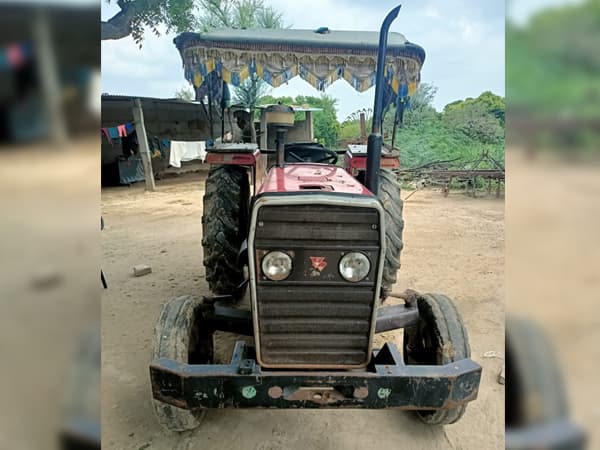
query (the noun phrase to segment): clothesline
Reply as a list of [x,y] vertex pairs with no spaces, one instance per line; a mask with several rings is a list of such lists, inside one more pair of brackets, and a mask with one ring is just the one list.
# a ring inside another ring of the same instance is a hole
[[101,128],[101,132],[106,138],[108,142],[112,145],[112,140],[117,139],[128,136],[133,133],[135,129],[134,125],[130,122],[126,122],[125,124],[121,124],[114,127],[107,127]]
[[[204,162],[206,155],[206,141],[176,141],[152,135],[148,136],[148,144],[153,157],[167,158],[167,153],[164,149],[170,149],[169,154],[169,165],[179,168],[182,161],[189,161],[199,159]],[[129,136],[135,131],[135,126],[130,122],[123,123],[114,127],[107,127],[101,128],[101,133],[112,146],[114,141]]]

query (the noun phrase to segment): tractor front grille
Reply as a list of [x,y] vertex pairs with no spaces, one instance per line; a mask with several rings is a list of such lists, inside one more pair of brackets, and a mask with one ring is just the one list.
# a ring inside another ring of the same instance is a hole
[[[374,208],[321,205],[295,205],[291,206],[263,206],[258,210],[254,243],[256,279],[256,298],[255,309],[260,362],[264,367],[282,368],[289,367],[322,368],[364,367],[368,362],[373,329],[373,321],[380,247],[380,222],[378,210]],[[357,283],[348,282],[340,276],[338,266],[340,258],[349,251],[360,251],[367,254],[371,262],[370,272],[366,279]],[[291,275],[285,281],[270,281],[261,272],[261,258],[272,249],[284,251],[292,256],[293,268]]]

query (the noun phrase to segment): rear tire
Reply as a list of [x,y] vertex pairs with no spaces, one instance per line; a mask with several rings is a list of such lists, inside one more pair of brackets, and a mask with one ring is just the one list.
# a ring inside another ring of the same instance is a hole
[[238,260],[239,251],[243,242],[247,236],[249,207],[249,185],[248,176],[245,168],[232,165],[224,165],[212,168],[206,180],[202,221],[203,235],[202,241],[206,274],[206,279],[212,292],[217,295],[236,294],[238,298],[243,296],[243,292],[235,292],[245,279],[242,265]]
[[[154,331],[152,359],[166,358],[185,363],[191,362],[195,359],[194,352],[200,347],[197,342],[199,338],[195,325],[195,316],[194,312],[199,301],[189,296],[181,296],[171,300],[164,305]],[[153,408],[159,423],[168,430],[178,432],[190,430],[199,426],[205,415],[205,410],[190,411],[157,400],[152,398]]]
[[400,267],[400,256],[403,245],[402,237],[404,225],[403,216],[403,203],[400,192],[400,186],[394,173],[387,169],[380,169],[379,191],[378,197],[384,207],[385,213],[385,225],[386,243],[385,262],[383,270],[382,283],[382,298],[387,297],[388,293],[391,292],[397,280],[397,272]]
[[[419,322],[415,326],[404,328],[404,360],[407,365],[444,365],[461,359],[470,358],[470,348],[467,332],[460,315],[452,301],[443,294],[423,294],[418,297]],[[467,406],[463,405],[456,408],[445,410],[416,410],[417,414],[422,421],[430,425],[445,425],[457,422],[465,412]]]

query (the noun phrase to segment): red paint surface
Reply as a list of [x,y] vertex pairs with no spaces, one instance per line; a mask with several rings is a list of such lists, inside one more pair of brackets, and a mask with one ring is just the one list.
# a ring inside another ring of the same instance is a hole
[[[367,160],[366,156],[352,156],[346,153],[344,161],[344,166],[350,173],[353,169],[358,170],[366,170],[366,164]],[[399,159],[395,157],[381,157],[381,167],[391,169],[398,168],[400,165]]]
[[260,152],[261,151],[257,150],[253,153],[229,153],[209,152],[207,153],[206,162],[210,164],[223,164],[242,165],[251,166],[259,164],[260,156]]
[[274,167],[270,169],[258,193],[273,192],[331,192],[366,195],[372,195],[369,191],[341,167],[319,164],[291,164],[282,168]]

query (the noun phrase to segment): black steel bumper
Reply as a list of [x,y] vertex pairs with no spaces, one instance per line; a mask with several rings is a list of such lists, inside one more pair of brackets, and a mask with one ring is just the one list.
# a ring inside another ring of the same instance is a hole
[[371,365],[363,371],[286,371],[264,370],[259,367],[253,357],[253,349],[238,341],[230,364],[189,365],[166,359],[154,360],[150,367],[150,373],[154,399],[186,409],[211,408],[252,408],[256,407],[283,408],[355,408],[450,409],[474,400],[477,396],[482,367],[470,359],[461,360],[444,366],[406,366],[395,345],[388,343],[379,351],[374,351]]

